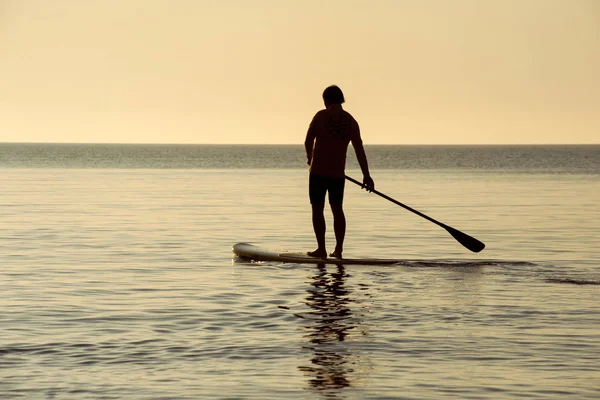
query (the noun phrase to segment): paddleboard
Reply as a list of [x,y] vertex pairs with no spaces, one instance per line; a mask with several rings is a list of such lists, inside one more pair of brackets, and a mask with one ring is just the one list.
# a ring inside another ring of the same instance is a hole
[[233,246],[233,253],[239,257],[257,261],[272,261],[288,263],[328,264],[345,265],[387,265],[400,263],[402,260],[389,259],[367,258],[345,258],[339,259],[330,257],[325,259],[309,256],[305,253],[295,252],[279,252],[267,250],[248,243],[238,243]]

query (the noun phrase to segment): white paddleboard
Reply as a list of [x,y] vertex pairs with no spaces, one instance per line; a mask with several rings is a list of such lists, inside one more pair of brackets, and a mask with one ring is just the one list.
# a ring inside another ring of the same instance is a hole
[[305,253],[291,252],[279,252],[266,250],[248,243],[238,243],[233,246],[233,253],[239,257],[257,261],[274,261],[288,263],[330,264],[343,265],[387,265],[400,263],[402,260],[388,259],[366,258],[352,258],[348,259],[328,258],[325,259],[309,256]]

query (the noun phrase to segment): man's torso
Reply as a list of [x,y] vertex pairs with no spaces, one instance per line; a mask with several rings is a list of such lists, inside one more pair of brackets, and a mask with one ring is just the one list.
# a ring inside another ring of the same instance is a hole
[[358,135],[358,125],[352,116],[347,112],[340,108],[331,110],[328,109],[320,111],[314,118],[311,124],[311,129],[315,129],[316,136],[310,172],[316,174],[325,176],[340,177],[344,177],[347,148],[349,143]]

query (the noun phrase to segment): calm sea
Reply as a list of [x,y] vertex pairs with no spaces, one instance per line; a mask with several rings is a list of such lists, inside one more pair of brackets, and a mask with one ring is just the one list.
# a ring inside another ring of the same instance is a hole
[[[376,189],[486,243],[485,251],[471,254],[441,228],[347,182],[345,203],[348,225],[345,256],[393,257],[403,261],[393,266],[323,266],[249,262],[234,259],[230,247],[237,242],[250,242],[270,249],[302,251],[315,249],[307,193],[307,175],[303,146],[82,145],[0,144],[0,399],[591,399],[600,397],[600,146],[367,146]],[[355,157],[350,148],[348,174],[360,179]],[[328,229],[328,248],[333,249],[333,233]]]

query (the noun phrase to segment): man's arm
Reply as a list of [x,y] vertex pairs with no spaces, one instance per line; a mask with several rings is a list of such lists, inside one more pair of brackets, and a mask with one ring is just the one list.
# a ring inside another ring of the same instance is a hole
[[363,176],[363,186],[369,191],[374,189],[374,182],[370,174],[367,159],[359,129],[358,124],[356,124],[356,133],[351,141],[361,169]]
[[311,166],[312,158],[313,154],[314,142],[316,138],[316,125],[315,121],[317,116],[315,115],[309,126],[306,137],[305,142],[305,147],[307,158],[307,164]]

